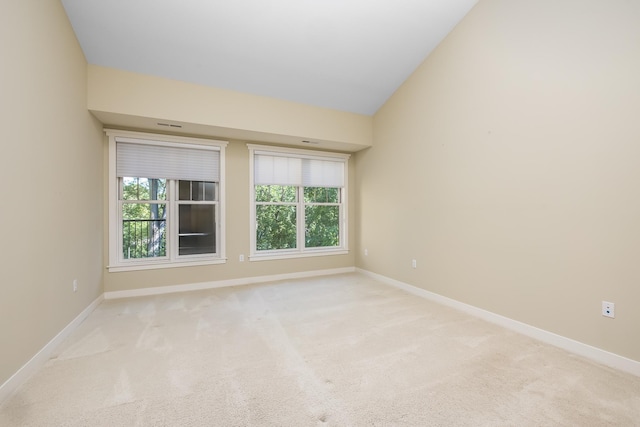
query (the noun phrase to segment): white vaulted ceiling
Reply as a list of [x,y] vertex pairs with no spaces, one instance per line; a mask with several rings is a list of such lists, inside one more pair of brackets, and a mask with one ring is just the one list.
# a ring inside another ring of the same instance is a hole
[[89,63],[98,65],[220,88],[368,115],[372,115],[393,93],[475,4],[476,0],[151,0],[61,0]]

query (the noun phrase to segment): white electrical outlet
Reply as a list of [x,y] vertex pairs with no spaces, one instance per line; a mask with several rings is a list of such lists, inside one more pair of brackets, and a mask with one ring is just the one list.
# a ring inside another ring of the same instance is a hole
[[74,279],[73,282],[73,292],[77,292],[78,288],[78,283],[77,279]]
[[417,262],[414,258],[412,261],[412,268],[415,268],[413,269],[417,268]]
[[239,262],[243,262],[245,261],[245,257],[244,254],[240,254],[239,257]]
[[367,256],[368,256],[368,249],[364,249],[364,255]]
[[615,318],[615,304],[611,302],[603,301],[602,302],[602,315],[606,317]]

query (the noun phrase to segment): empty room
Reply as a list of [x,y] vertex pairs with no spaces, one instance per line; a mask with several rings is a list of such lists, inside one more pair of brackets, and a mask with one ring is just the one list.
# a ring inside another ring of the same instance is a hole
[[236,0],[15,0],[0,5],[0,108],[4,122],[0,177],[4,185],[0,282],[0,426],[640,426],[640,31],[640,2],[631,0]]

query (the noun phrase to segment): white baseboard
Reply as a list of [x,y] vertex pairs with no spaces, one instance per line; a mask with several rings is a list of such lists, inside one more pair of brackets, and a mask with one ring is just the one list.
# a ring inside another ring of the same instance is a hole
[[464,312],[471,315],[557,347],[602,364],[640,377],[640,362],[571,339],[494,313],[458,301],[378,274],[357,268],[357,271],[381,282],[421,297]]
[[48,343],[13,375],[0,386],[0,404],[13,394],[16,390],[21,385],[48,361],[55,348],[71,334],[95,309],[103,301],[103,296],[100,295]]
[[269,282],[281,280],[286,280],[339,274],[355,272],[355,267],[346,267],[344,268],[332,269],[273,275],[252,277],[199,283],[135,289],[131,290],[104,292],[104,298],[108,300],[113,299],[155,295],[200,290],[246,285]]
[[0,386],[0,404],[4,401],[37,370],[46,363],[55,348],[74,331],[99,304],[104,299],[112,299],[163,294],[262,283],[274,281],[359,272],[383,283],[403,290],[407,292],[458,310],[538,340],[555,346],[602,364],[640,377],[640,362],[579,342],[461,302],[372,272],[353,267],[342,268],[235,279],[201,283],[120,291],[106,292],[95,300],[11,377]]

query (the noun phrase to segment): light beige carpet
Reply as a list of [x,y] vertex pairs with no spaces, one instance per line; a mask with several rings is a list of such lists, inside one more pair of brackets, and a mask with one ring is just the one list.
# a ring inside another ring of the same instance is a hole
[[640,426],[640,379],[599,365],[477,319],[376,282],[360,274],[349,274],[312,279],[103,302],[58,350],[48,363],[0,408],[0,426],[560,426]]

